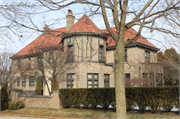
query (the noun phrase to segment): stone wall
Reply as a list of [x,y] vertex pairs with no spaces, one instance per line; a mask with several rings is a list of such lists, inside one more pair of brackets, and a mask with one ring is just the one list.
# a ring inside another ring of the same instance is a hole
[[63,107],[61,106],[60,105],[59,92],[57,91],[53,91],[53,94],[50,96],[46,96],[36,95],[32,96],[28,95],[24,95],[24,96],[18,94],[20,93],[13,91],[11,93],[11,97],[12,101],[20,101],[24,102],[25,106],[25,107],[29,107],[44,108],[50,108],[59,109]]

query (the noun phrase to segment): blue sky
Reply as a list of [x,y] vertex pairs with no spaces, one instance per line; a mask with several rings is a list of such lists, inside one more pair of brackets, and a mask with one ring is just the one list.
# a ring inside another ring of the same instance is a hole
[[[54,29],[67,26],[66,25],[66,20],[67,10],[70,9],[72,10],[75,17],[75,22],[85,13],[88,15],[90,15],[90,12],[85,12],[85,11],[90,8],[84,5],[75,5],[64,8],[64,9],[52,12],[48,12],[41,14],[31,15],[33,22],[39,29],[43,29],[44,25],[47,24],[52,29]],[[38,37],[38,36],[42,34],[41,32],[29,30],[30,29],[18,28],[14,29],[16,30],[19,36],[22,35],[23,37],[17,37],[16,35],[12,34],[11,35],[11,40],[5,38],[6,42],[3,42],[1,39],[0,42],[0,50],[3,51],[7,50],[11,52],[16,53]],[[155,31],[151,32],[150,31],[149,29],[143,29],[141,35],[146,38],[153,44],[158,48],[160,48],[162,52],[163,51],[167,48],[174,47],[179,53],[179,49],[178,49],[180,42],[179,44],[179,39],[173,39],[167,35],[166,34],[162,34]],[[103,29],[105,28],[104,22],[101,15],[96,15],[94,16],[90,16],[90,19],[93,21],[98,28]],[[112,18],[110,14],[108,14],[111,25],[112,27],[113,25]],[[155,25],[159,25],[163,22],[157,21],[156,21]],[[35,12],[39,12],[43,10],[41,9],[39,9],[37,7]],[[32,25],[33,24],[28,24],[28,16],[27,19],[24,19],[28,25]],[[29,10],[29,9],[26,11],[33,13],[33,12],[33,10]],[[133,27],[137,32],[138,28],[139,27]],[[127,17],[127,22],[129,19],[131,17]],[[1,24],[4,22],[0,22]]]

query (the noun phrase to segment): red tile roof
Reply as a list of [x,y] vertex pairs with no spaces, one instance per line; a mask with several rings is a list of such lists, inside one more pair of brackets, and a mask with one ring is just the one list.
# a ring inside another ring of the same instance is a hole
[[[124,41],[128,41],[126,40],[131,39],[135,37],[137,33],[133,28],[129,28],[127,31],[126,29]],[[134,42],[137,42],[147,45],[151,46],[155,48],[157,48],[145,38],[143,36],[139,36],[139,38]],[[108,45],[109,46],[114,46],[115,45],[115,41],[113,40],[111,36],[109,36],[106,42]],[[103,31],[101,32],[108,33],[107,29],[105,29],[100,31]],[[114,27],[111,28],[113,29],[111,30],[116,31],[116,28]]]
[[[22,55],[31,54],[33,49],[37,47],[40,48],[50,46],[59,45],[59,44],[61,41],[62,40],[61,35],[57,37],[54,36],[49,34],[42,34],[28,45],[21,50],[13,56],[18,56]],[[104,33],[108,33],[107,29],[101,30],[87,17],[88,16],[84,14],[79,21],[75,24],[73,26],[68,32],[68,33],[77,32],[89,32]],[[125,32],[125,36],[124,41],[125,41],[134,37],[137,33],[132,27]],[[137,42],[145,44],[153,47],[156,48],[153,44],[152,44],[146,39],[142,36],[141,36],[134,42]],[[57,35],[60,33],[66,32],[66,27],[62,27],[64,28],[54,29],[56,30],[51,30],[52,32],[52,34]],[[113,40],[111,36],[108,36],[106,43],[109,45],[107,46],[113,46],[115,45],[115,41]],[[114,27],[111,28],[113,29],[111,30],[116,31],[116,28]],[[33,53],[37,52],[34,49]]]
[[76,24],[73,25],[67,33],[78,32],[92,32],[101,33],[101,30],[90,20],[86,14],[85,14],[80,18],[81,19],[77,21]]
[[56,29],[51,32],[53,35],[52,35],[48,34],[41,35],[25,47],[13,56],[17,56],[29,54],[38,52],[37,51],[37,48],[41,48],[50,46],[59,45],[59,43],[60,43],[62,39],[61,40],[61,35],[58,37],[52,36],[55,35],[58,35],[59,33],[66,32],[66,27],[64,27],[62,28]]

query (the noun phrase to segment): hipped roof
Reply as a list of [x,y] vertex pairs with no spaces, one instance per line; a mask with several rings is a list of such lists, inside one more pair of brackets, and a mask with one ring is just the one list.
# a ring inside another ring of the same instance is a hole
[[[52,33],[50,34],[46,33],[41,35],[25,47],[13,56],[20,56],[30,54],[32,54],[32,52],[36,52],[35,49],[36,48],[40,48],[52,46],[56,45],[60,45],[59,44],[62,40],[61,36],[66,32],[66,27],[62,27],[64,28],[55,29],[50,31]],[[107,29],[100,30],[88,17],[85,13],[69,30],[67,33],[82,32],[86,32],[103,33],[108,33]],[[132,27],[125,32],[124,41],[127,41],[128,39],[132,39],[137,33]],[[152,44],[146,39],[142,36],[141,36],[134,42],[137,42],[150,46],[154,48],[157,48]],[[106,43],[109,46],[114,46],[115,44],[115,42],[110,35],[109,37],[108,35]],[[116,28],[114,27],[111,28],[113,29],[111,30],[116,31]],[[63,34],[57,37],[55,36],[59,34]],[[54,35],[51,35],[52,34]]]

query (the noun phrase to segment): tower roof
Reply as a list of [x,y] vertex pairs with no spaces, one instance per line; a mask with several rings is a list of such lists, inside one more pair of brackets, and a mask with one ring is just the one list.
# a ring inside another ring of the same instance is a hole
[[71,29],[70,27],[70,30],[66,33],[79,32],[92,32],[101,33],[101,30],[90,20],[86,14],[85,14],[76,22],[77,23],[73,25]]

